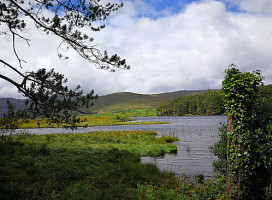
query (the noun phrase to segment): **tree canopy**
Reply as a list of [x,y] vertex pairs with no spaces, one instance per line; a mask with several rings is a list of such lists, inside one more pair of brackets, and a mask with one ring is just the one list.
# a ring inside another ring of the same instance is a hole
[[194,115],[219,115],[224,114],[225,111],[223,107],[223,99],[220,90],[208,90],[208,92],[203,94],[191,95],[179,97],[175,99],[170,100],[167,102],[163,104],[158,108],[157,107],[157,112],[159,116],[173,116]]
[[49,71],[42,69],[37,69],[37,71],[27,72],[23,71],[25,61],[18,53],[16,44],[17,40],[21,40],[25,41],[27,46],[31,44],[31,35],[28,39],[24,34],[32,27],[28,22],[33,22],[36,28],[45,35],[52,34],[58,37],[63,41],[56,47],[59,59],[69,59],[62,52],[70,48],[77,52],[80,56],[94,65],[99,69],[103,69],[114,72],[114,68],[130,69],[130,66],[126,64],[126,61],[115,54],[111,56],[106,51],[102,52],[98,49],[93,37],[88,33],[95,31],[99,31],[106,26],[102,23],[108,17],[111,12],[117,10],[123,6],[123,4],[101,3],[100,0],[80,0],[76,1],[68,0],[5,0],[0,2],[0,36],[12,45],[14,56],[18,61],[17,67],[13,65],[3,58],[0,58],[0,63],[5,67],[19,75],[22,81],[18,82],[0,71],[0,78],[15,86],[21,94],[30,99],[30,104],[29,108],[33,116],[42,116],[54,118],[61,112],[70,118],[69,113],[73,110],[79,111],[80,107],[89,105],[90,100],[95,98],[93,90],[85,96],[79,85],[74,91],[65,86],[67,80],[63,75],[58,73],[53,69]]

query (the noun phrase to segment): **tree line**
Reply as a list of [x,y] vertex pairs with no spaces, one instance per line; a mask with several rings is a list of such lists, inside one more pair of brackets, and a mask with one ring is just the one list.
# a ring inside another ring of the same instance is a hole
[[160,116],[173,116],[194,115],[217,115],[224,114],[225,110],[223,105],[223,101],[222,94],[221,90],[208,90],[208,92],[203,94],[191,95],[179,97],[175,99],[169,101],[163,104],[158,108],[157,109],[157,114]]

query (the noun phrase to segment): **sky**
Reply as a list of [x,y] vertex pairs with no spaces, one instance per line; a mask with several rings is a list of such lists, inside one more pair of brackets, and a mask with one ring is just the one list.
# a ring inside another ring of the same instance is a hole
[[[119,92],[131,92],[143,94],[150,94],[186,90],[219,89],[224,77],[224,72],[231,63],[235,64],[242,72],[247,71],[251,72],[259,69],[265,78],[264,84],[272,84],[272,0],[266,0],[146,0],[123,0],[124,6],[120,10],[113,12],[105,22],[106,28],[97,33],[89,32],[94,38],[98,48],[102,51],[106,50],[111,54],[117,54],[126,60],[131,67],[130,70],[117,70],[113,73],[95,68],[93,64],[86,61],[70,49],[68,53],[69,59],[64,61],[57,58],[57,47],[62,41],[54,35],[45,36],[32,27],[28,34],[31,39],[30,47],[24,41],[17,40],[18,53],[27,63],[23,64],[23,71],[31,71],[41,67],[49,69],[53,68],[57,71],[64,74],[68,79],[68,85],[73,88],[80,84],[85,92],[94,90],[97,95],[104,95]],[[0,35],[0,58],[18,67],[18,63],[12,51],[11,41],[5,40],[3,35]],[[22,98],[15,87],[0,79],[0,97],[9,97]],[[19,81],[18,77],[10,72],[7,68],[0,66],[0,72]],[[120,0],[111,0],[118,3]]]

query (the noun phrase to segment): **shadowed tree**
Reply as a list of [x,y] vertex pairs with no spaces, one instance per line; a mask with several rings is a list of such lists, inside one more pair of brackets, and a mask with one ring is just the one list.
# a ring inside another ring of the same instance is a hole
[[1,68],[5,67],[14,72],[21,77],[20,83],[0,71],[0,78],[17,87],[19,92],[30,100],[28,106],[31,117],[35,117],[40,116],[49,118],[57,122],[69,122],[72,118],[72,111],[80,111],[80,108],[89,106],[92,99],[96,98],[93,91],[85,95],[78,85],[74,91],[65,86],[67,80],[63,75],[56,72],[53,69],[49,71],[42,69],[30,72],[23,71],[23,66],[26,61],[22,59],[17,52],[16,41],[21,40],[25,41],[27,45],[30,45],[32,39],[25,36],[31,25],[26,22],[33,22],[35,26],[41,33],[52,34],[61,39],[63,41],[57,46],[58,57],[61,59],[69,59],[61,53],[64,50],[73,49],[83,58],[93,64],[99,69],[103,69],[113,72],[115,68],[130,69],[125,60],[116,55],[109,56],[107,52],[101,52],[94,42],[94,38],[90,37],[88,33],[95,31],[99,31],[105,27],[102,23],[109,15],[113,11],[117,10],[123,6],[123,4],[101,3],[100,0],[80,0],[76,1],[70,0],[5,0],[0,2],[0,34],[3,40],[9,41],[12,46],[14,55],[18,61],[17,67],[13,65],[3,58],[0,58]]

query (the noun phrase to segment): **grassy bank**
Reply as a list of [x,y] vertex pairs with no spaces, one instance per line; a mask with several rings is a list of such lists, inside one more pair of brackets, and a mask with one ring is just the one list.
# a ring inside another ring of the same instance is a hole
[[[91,116],[81,116],[80,118],[80,122],[77,126],[81,127],[88,126],[103,126],[124,125],[134,125],[143,124],[141,125],[150,124],[162,124],[167,122],[158,122],[154,121],[142,122],[136,122],[128,116],[126,115],[121,115],[113,114],[110,116],[106,116],[104,115],[95,117]],[[66,124],[57,124],[53,123],[49,124],[47,119],[29,119],[25,120],[19,120],[19,128],[23,129],[32,128],[47,128],[49,127],[53,128],[58,127],[64,127],[62,126]]]
[[170,137],[155,138],[156,133],[147,131],[127,132],[114,131],[112,132],[93,132],[81,134],[28,135],[20,135],[14,136],[9,140],[3,137],[1,138],[0,149],[0,199],[87,199],[180,199],[208,199],[208,197],[219,197],[223,190],[220,185],[216,185],[211,181],[199,186],[199,184],[190,182],[184,177],[180,181],[170,173],[162,173],[157,169],[155,165],[147,164],[140,164],[140,156],[156,156],[176,151],[176,146],[170,143],[176,140],[176,138]]

